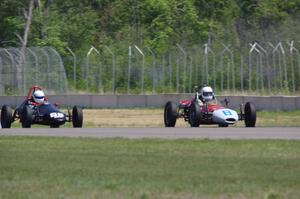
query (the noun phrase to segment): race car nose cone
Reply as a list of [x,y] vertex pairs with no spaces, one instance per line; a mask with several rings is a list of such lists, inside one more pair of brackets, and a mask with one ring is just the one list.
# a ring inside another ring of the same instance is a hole
[[214,123],[221,124],[234,124],[237,120],[238,122],[238,115],[236,111],[229,109],[220,109],[213,112],[213,114],[212,119]]

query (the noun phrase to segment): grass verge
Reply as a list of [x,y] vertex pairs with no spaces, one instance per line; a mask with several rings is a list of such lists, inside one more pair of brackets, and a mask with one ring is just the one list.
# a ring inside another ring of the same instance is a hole
[[139,198],[143,199],[150,198],[266,198],[300,198],[300,141],[265,140],[261,141],[206,140],[170,140],[148,139],[135,140],[123,139],[58,138],[25,137],[0,137],[0,198],[46,198]]

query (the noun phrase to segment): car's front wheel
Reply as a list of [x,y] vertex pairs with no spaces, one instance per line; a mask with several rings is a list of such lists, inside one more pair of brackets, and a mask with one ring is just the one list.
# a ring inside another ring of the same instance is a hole
[[3,105],[1,109],[1,127],[4,128],[10,128],[11,126],[11,125],[13,118],[12,114],[12,110],[9,106],[5,105]]
[[189,115],[189,122],[192,128],[193,127],[199,127],[201,119],[201,112],[199,104],[195,102],[194,101],[191,105]]
[[83,124],[83,113],[81,108],[76,106],[74,106],[72,110],[72,119],[73,127],[76,128],[82,128]]
[[170,101],[166,103],[164,111],[164,121],[165,127],[174,127],[176,123],[178,113],[177,112],[177,107],[176,103]]
[[24,106],[22,113],[22,118],[21,122],[22,124],[22,128],[31,128],[32,120],[32,116],[33,110],[27,106]]
[[247,102],[245,105],[244,111],[245,117],[245,126],[248,127],[255,127],[256,121],[256,110],[254,104],[250,102]]

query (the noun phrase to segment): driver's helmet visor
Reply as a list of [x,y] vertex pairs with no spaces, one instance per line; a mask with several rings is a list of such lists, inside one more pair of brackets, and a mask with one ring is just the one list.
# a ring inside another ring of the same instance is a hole
[[203,96],[208,97],[209,96],[213,96],[213,92],[203,92]]
[[45,96],[33,96],[37,99],[41,99],[40,100],[45,98],[43,97]]

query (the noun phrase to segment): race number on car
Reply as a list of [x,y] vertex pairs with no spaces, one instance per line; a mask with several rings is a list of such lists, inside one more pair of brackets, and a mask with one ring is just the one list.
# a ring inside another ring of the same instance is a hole
[[64,114],[62,113],[56,112],[52,112],[54,113],[50,113],[50,117],[53,118],[63,118],[64,116]]

